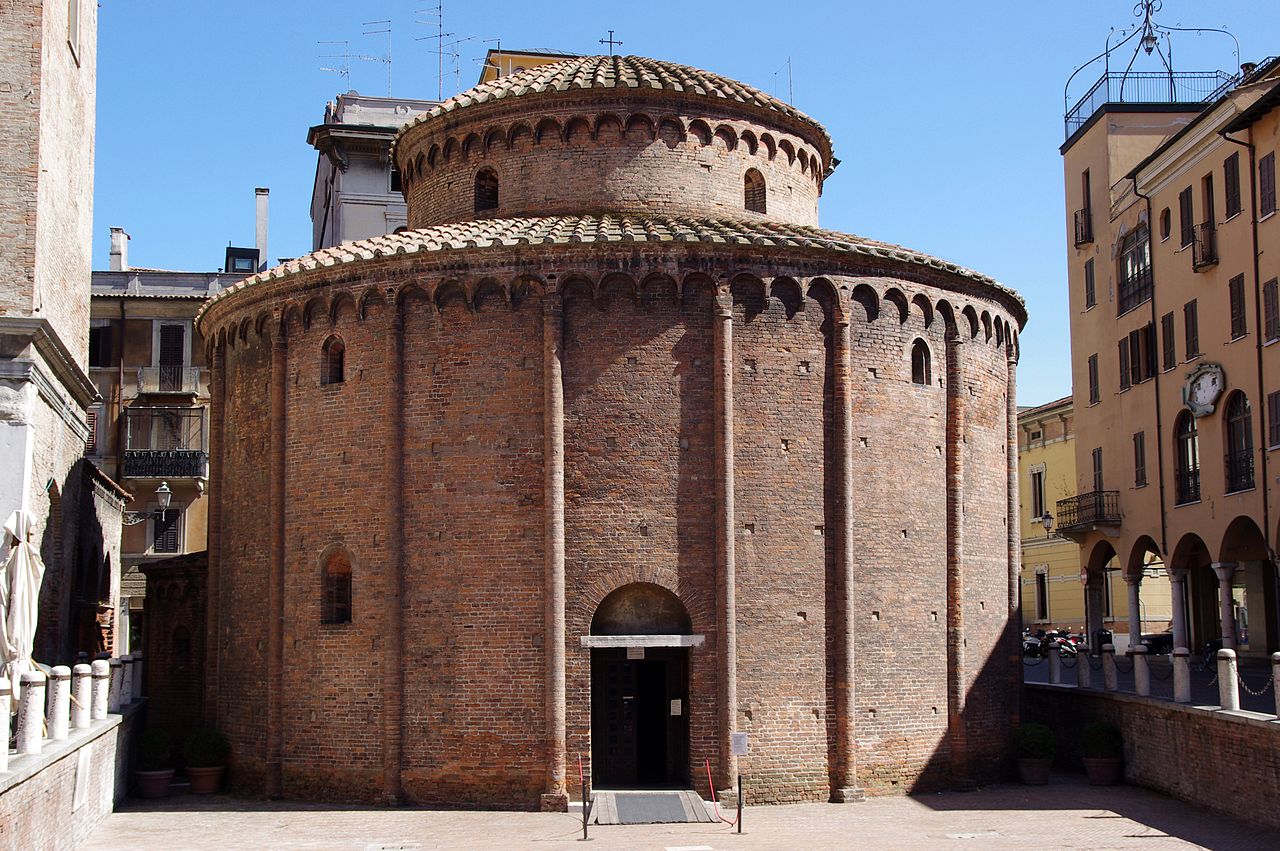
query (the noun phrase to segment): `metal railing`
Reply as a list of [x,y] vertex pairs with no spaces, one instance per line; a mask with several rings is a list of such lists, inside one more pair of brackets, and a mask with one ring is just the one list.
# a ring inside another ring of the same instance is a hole
[[1237,450],[1226,453],[1225,457],[1226,475],[1226,489],[1227,493],[1251,489],[1255,486],[1254,473],[1254,454],[1252,448]]
[[1200,497],[1200,470],[1196,469],[1178,469],[1175,473],[1175,504],[1184,504],[1199,501]]
[[125,408],[124,477],[207,477],[206,409],[202,407],[152,407],[130,406]]
[[1195,226],[1194,238],[1192,244],[1192,264],[1194,270],[1200,270],[1218,263],[1218,254],[1216,240],[1216,226],[1212,223],[1203,223]]
[[1121,520],[1118,504],[1118,491],[1095,491],[1060,500],[1056,503],[1059,531],[1098,524],[1118,524]]
[[183,366],[159,366],[137,368],[137,389],[139,393],[176,393],[192,395],[198,395],[200,391],[200,368]]
[[1093,242],[1092,218],[1090,208],[1086,207],[1075,211],[1074,216],[1074,225],[1075,237],[1074,244],[1078,246]]
[[1095,112],[1108,103],[1186,103],[1191,104],[1212,102],[1225,92],[1238,78],[1223,71],[1195,71],[1191,72],[1105,72],[1084,95],[1066,110],[1064,117],[1065,138],[1069,138],[1089,121]]
[[208,456],[206,452],[198,450],[125,450],[123,461],[123,477],[128,478],[208,478]]
[[1120,281],[1117,305],[1118,315],[1123,314],[1143,303],[1151,299],[1153,291],[1153,275],[1151,265],[1139,267],[1126,277]]

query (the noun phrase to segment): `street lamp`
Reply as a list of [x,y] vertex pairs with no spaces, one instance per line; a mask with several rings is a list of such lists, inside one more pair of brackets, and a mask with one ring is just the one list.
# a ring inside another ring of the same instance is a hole
[[1044,515],[1039,518],[1039,522],[1043,525],[1047,536],[1049,534],[1055,518],[1050,513],[1046,511]]
[[155,491],[155,495],[159,508],[153,512],[143,512],[125,511],[123,517],[123,524],[127,526],[135,525],[150,519],[163,519],[165,511],[169,508],[172,497],[172,492],[167,483],[162,481]]

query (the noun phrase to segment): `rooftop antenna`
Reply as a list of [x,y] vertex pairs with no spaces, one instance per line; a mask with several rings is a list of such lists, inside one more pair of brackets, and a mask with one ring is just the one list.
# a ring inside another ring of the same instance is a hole
[[455,78],[455,93],[461,92],[460,67],[461,69],[459,45],[475,40],[477,37],[471,36],[464,38],[458,39],[448,43],[449,55],[453,64],[453,70]]
[[334,59],[341,60],[341,64],[336,64],[336,67],[321,66],[319,70],[329,73],[334,73],[344,80],[346,89],[350,91],[350,63],[349,42],[345,40],[335,40],[331,41],[317,41],[317,45],[342,45],[342,53],[321,54],[319,59]]
[[[496,61],[500,61],[502,53],[501,48],[501,38],[487,39],[483,40],[484,43],[495,43],[494,53],[496,54]],[[493,68],[498,76],[502,74],[500,64],[492,64],[484,60],[478,60],[482,63],[482,68]]]
[[392,97],[392,20],[380,20],[361,23],[365,27],[375,27],[375,29],[366,29],[362,35],[366,36],[383,34],[387,35],[387,49],[385,55],[379,56],[369,56],[361,55],[353,58],[363,61],[381,62],[385,64],[387,69],[387,96]]
[[608,32],[608,38],[599,40],[599,44],[608,45],[610,56],[614,55],[614,50],[615,46],[620,46],[624,43],[620,40],[614,40],[614,33],[615,31],[610,29]]
[[425,9],[417,10],[417,14],[428,16],[426,20],[418,19],[417,23],[428,25],[434,25],[436,29],[435,35],[416,38],[416,42],[433,39],[437,42],[435,51],[438,61],[438,100],[443,100],[443,91],[445,44],[444,37],[454,35],[454,33],[444,31],[443,16],[443,1],[436,6]]

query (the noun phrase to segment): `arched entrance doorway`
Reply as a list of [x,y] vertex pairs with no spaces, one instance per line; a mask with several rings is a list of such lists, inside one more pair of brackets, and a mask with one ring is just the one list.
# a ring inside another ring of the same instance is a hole
[[634,583],[611,592],[598,606],[590,626],[592,711],[591,734],[595,785],[600,788],[688,787],[688,648],[700,642],[701,636],[692,636],[689,614],[675,594],[656,584]]

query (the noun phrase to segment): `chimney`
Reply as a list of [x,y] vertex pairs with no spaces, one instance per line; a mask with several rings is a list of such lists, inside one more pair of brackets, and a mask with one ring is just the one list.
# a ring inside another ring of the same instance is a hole
[[110,227],[110,236],[109,271],[129,271],[128,258],[128,243],[130,236],[122,227]]
[[256,248],[258,252],[258,271],[264,271],[268,266],[268,224],[269,202],[269,189],[260,187],[255,189],[256,197]]

